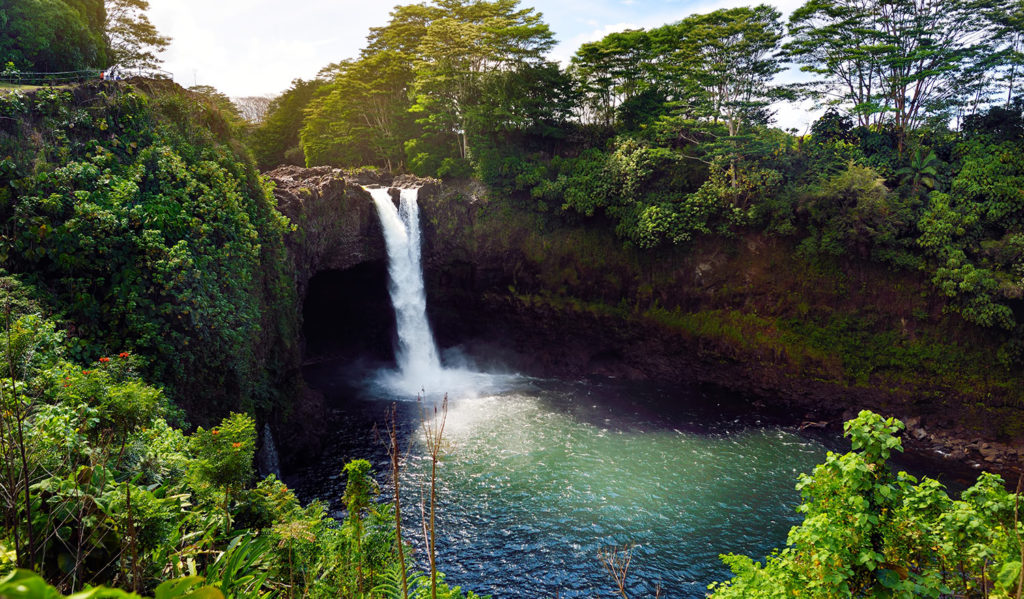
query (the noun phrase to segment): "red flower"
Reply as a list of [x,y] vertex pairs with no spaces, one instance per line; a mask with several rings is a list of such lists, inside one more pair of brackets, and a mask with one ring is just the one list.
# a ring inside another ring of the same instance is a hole
[[219,434],[220,431],[215,429],[213,429],[212,431],[211,429],[211,434],[215,435]]
[[83,370],[82,373],[84,375],[88,375],[92,372],[88,370]]
[[99,362],[104,363],[110,362],[110,358],[108,357],[101,357],[100,359],[99,357]]
[[242,443],[240,442],[236,442],[232,443],[232,445],[233,448],[238,449],[242,446]]
[[122,352],[117,356],[121,358],[126,358],[130,357],[130,354],[127,352]]

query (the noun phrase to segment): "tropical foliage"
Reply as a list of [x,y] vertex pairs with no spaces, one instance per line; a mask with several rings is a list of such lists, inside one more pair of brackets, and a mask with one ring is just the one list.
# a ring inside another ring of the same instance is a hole
[[762,562],[740,555],[722,556],[734,573],[733,580],[711,586],[714,598],[855,597],[1017,597],[1024,582],[1021,560],[1024,525],[1019,519],[1019,497],[1007,491],[1002,478],[985,473],[955,501],[938,481],[928,478],[918,479],[904,472],[894,473],[886,463],[894,453],[903,451],[899,436],[903,423],[866,411],[845,425],[845,435],[851,439],[853,451],[842,455],[832,454],[810,474],[803,474],[797,486],[804,500],[799,508],[805,520],[790,531],[787,546]]
[[62,0],[11,0],[0,6],[0,64],[11,64],[20,71],[54,72],[101,68],[108,61],[104,32],[105,10],[103,0],[80,0],[66,2]]
[[[142,359],[127,350],[85,363],[72,361],[69,339],[55,322],[38,314],[37,291],[6,275],[0,278],[0,302],[8,308],[1,321],[3,374],[0,378],[0,445],[3,524],[0,530],[0,569],[23,568],[0,579],[0,595],[15,597],[59,597],[58,591],[83,599],[138,596],[89,586],[101,583],[164,599],[176,597],[256,597],[268,595],[324,597],[396,597],[394,583],[400,571],[395,542],[395,522],[390,506],[374,502],[375,484],[369,462],[357,460],[344,467],[348,516],[342,523],[332,519],[323,503],[301,506],[294,494],[272,475],[257,482],[252,468],[257,440],[253,418],[236,412],[210,428],[200,427],[189,435],[172,424],[181,416],[162,391],[145,383],[137,368]],[[407,563],[409,597],[428,597],[430,582]],[[465,594],[440,582],[436,596],[455,599]]]
[[10,65],[12,72],[52,73],[56,81],[68,81],[72,72],[100,70],[115,64],[128,69],[154,69],[160,64],[159,54],[168,46],[170,39],[158,32],[145,13],[149,8],[149,0],[7,0],[0,7],[0,65]]
[[[563,221],[586,220],[611,224],[625,242],[647,249],[688,243],[700,237],[758,229],[793,239],[807,258],[856,256],[899,268],[924,271],[967,321],[992,329],[1005,343],[1001,354],[1007,367],[1021,359],[1023,343],[1020,313],[1024,289],[1020,239],[1024,208],[1019,197],[1024,128],[1016,78],[1021,36],[1019,7],[1009,2],[859,3],[842,0],[812,0],[793,13],[786,25],[777,10],[765,5],[718,10],[652,29],[618,32],[581,46],[564,70],[543,60],[551,35],[535,13],[512,2],[466,1],[397,6],[388,25],[373,30],[360,58],[329,66],[303,118],[295,108],[282,109],[275,126],[255,135],[296,137],[307,164],[371,165],[444,177],[477,176],[524,207]],[[770,127],[778,101],[808,98],[830,108],[804,137]],[[798,86],[779,86],[774,78],[789,62],[798,64],[814,78]]]
[[[7,268],[37,283],[58,303],[64,316],[76,324],[75,357],[86,360],[128,349],[145,359],[141,367],[151,380],[162,382],[194,416],[223,413],[229,409],[269,409],[280,391],[292,341],[294,286],[284,264],[284,237],[289,225],[277,211],[268,188],[239,148],[232,148],[231,125],[207,96],[172,90],[150,96],[120,88],[107,90],[93,89],[94,105],[82,106],[69,91],[43,90],[32,96],[13,95],[0,99],[0,111],[9,117],[0,122],[0,199],[0,220],[5,224],[0,253]],[[261,355],[252,348],[266,345],[271,353]]]
[[[283,163],[377,167],[449,178],[477,176],[540,226],[550,221],[613,228],[622,242],[650,254],[710,236],[736,236],[751,231],[783,238],[813,266],[849,258],[922,273],[951,307],[1001,345],[1003,368],[1018,369],[1024,360],[1024,107],[1018,91],[1024,29],[1021,7],[1013,2],[810,0],[787,21],[770,5],[721,9],[650,29],[618,32],[582,46],[564,68],[545,57],[555,39],[539,13],[512,0],[439,0],[396,7],[358,56],[329,65],[311,81],[295,80],[254,130],[217,89],[151,85],[146,93],[112,84],[0,97],[0,252],[4,342],[0,344],[0,493],[5,499],[0,565],[30,569],[0,579],[0,595],[13,584],[51,594],[83,591],[86,596],[124,596],[86,586],[103,583],[161,597],[294,595],[364,597],[462,597],[462,592],[411,570],[390,508],[377,503],[370,463],[358,459],[345,467],[347,515],[335,521],[320,503],[304,506],[274,477],[254,482],[255,419],[284,409],[295,384],[296,298],[283,244],[291,225],[274,209],[269,183],[255,170]],[[846,426],[855,451],[833,456],[800,482],[805,522],[790,533],[788,546],[762,562],[730,555],[735,578],[714,588],[715,596],[1020,596],[1022,547],[1016,497],[989,474],[954,501],[937,482],[890,471],[885,462],[900,447],[898,422],[866,413]],[[145,17],[146,0],[10,0],[0,7],[0,61],[6,72],[85,69],[112,63],[151,67],[167,42]],[[805,136],[771,127],[776,101],[807,98],[829,108]],[[774,334],[804,330],[821,346],[838,344],[836,331],[796,318]],[[875,363],[888,367],[883,340],[847,336],[841,351],[876,349]],[[806,85],[780,86],[774,77],[792,62],[814,77]],[[692,326],[728,328],[727,310]],[[653,303],[648,316],[683,320]],[[184,432],[182,409],[201,426]]]

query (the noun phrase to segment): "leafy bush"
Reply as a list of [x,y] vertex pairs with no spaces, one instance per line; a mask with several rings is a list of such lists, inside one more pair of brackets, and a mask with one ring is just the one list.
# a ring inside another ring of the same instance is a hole
[[837,256],[852,253],[866,258],[877,252],[878,248],[891,248],[897,245],[902,229],[911,219],[909,206],[889,191],[883,179],[874,169],[850,162],[844,171],[807,188],[803,195],[801,204],[808,217],[809,234],[803,245],[805,249]]
[[[283,240],[289,224],[275,209],[268,185],[261,181],[250,164],[230,147],[231,131],[206,98],[179,91],[160,92],[152,100],[138,92],[114,87],[111,91],[90,90],[101,107],[85,108],[65,91],[41,92],[21,100],[0,99],[0,104],[19,114],[18,123],[0,128],[0,149],[10,154],[0,185],[9,199],[0,212],[7,234],[0,242],[0,252],[11,270],[24,273],[49,293],[84,343],[76,345],[76,358],[86,361],[128,349],[139,358],[142,371],[166,384],[171,395],[199,418],[242,406],[269,409],[274,399],[274,369],[260,347],[268,347],[286,371],[294,324],[294,291],[286,268]],[[36,125],[50,137],[35,146],[21,142],[23,134],[31,140]],[[264,343],[267,336],[278,335],[279,343]]]
[[[640,247],[650,248],[666,242],[680,244],[690,241],[698,236],[715,232],[725,234],[733,227],[746,224],[746,215],[740,206],[744,201],[744,196],[770,190],[776,181],[777,174],[773,171],[761,171],[752,175],[745,173],[737,177],[735,186],[727,179],[734,171],[724,171],[721,164],[712,169],[711,178],[695,192],[684,196],[677,201],[658,204],[644,208],[640,215],[633,238]],[[761,186],[769,189],[760,190]]]
[[[0,596],[60,597],[59,593],[81,591],[81,597],[129,597],[125,592],[85,585],[106,584],[164,596],[258,596],[275,591],[319,597],[351,596],[385,588],[389,573],[395,571],[395,521],[390,507],[373,502],[376,485],[368,462],[359,459],[346,466],[348,518],[339,524],[319,502],[303,507],[292,492],[272,476],[251,487],[256,436],[252,417],[233,413],[212,429],[199,428],[189,436],[168,424],[162,415],[171,412],[160,391],[141,380],[134,368],[135,358],[129,352],[102,358],[85,367],[68,360],[67,339],[52,321],[35,314],[12,313],[2,330],[11,343],[0,344],[0,359],[7,363],[0,376],[0,457],[0,486],[12,500],[4,503],[0,546],[11,552],[14,565],[38,570],[44,578],[20,571],[0,580]],[[411,572],[415,597],[427,597],[429,584],[424,577]],[[0,296],[5,305],[32,305],[17,296],[23,289],[7,281],[18,302]],[[440,585],[440,596],[462,598],[461,590]]]
[[[1017,145],[1011,142],[991,144],[980,138],[963,143],[958,149],[963,165],[952,182],[948,193],[933,192],[929,197],[929,203],[918,222],[920,233],[917,243],[936,263],[932,281],[947,296],[955,301],[955,306],[967,320],[985,326],[1014,330],[1018,323],[1011,305],[1024,294],[1024,255],[1020,250],[1019,232],[1024,223],[1024,205],[1020,201],[1020,190],[1024,185],[1024,161]],[[1009,350],[1003,354],[1008,357],[1016,354]]]
[[950,499],[939,482],[928,478],[919,481],[905,472],[893,473],[886,464],[892,454],[903,450],[897,433],[904,428],[900,421],[865,411],[844,425],[845,435],[851,439],[852,451],[843,455],[831,454],[809,475],[801,475],[797,488],[801,491],[804,522],[790,531],[786,548],[769,555],[763,564],[741,555],[722,556],[735,575],[730,581],[711,585],[714,598],[853,597],[906,597],[975,596],[983,592],[994,598],[1015,596],[1021,577],[1021,536],[1024,526],[1015,515],[1016,500],[998,476],[986,473],[957,500]]

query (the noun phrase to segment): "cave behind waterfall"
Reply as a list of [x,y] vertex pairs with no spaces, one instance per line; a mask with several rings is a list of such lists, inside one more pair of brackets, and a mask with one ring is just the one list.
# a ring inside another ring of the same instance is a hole
[[310,281],[303,307],[303,335],[305,342],[305,360],[331,358],[393,360],[392,340],[395,328],[395,319],[388,292],[388,274],[386,261],[364,262],[346,270],[328,270],[317,273]]

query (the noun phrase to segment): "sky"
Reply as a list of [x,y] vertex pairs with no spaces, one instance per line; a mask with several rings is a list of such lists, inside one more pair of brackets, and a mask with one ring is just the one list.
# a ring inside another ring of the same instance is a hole
[[[393,5],[411,3],[415,0],[150,0],[149,17],[160,32],[173,40],[163,56],[165,68],[180,85],[212,85],[229,96],[276,95],[288,88],[294,78],[312,79],[322,67],[339,60],[356,57],[372,27],[386,24]],[[653,27],[679,20],[690,14],[755,3],[741,0],[521,0],[521,6],[537,8],[551,28],[558,43],[551,56],[565,63],[582,43],[598,40],[608,33],[631,28]],[[776,125],[804,130],[818,113],[805,106],[777,105]],[[775,0],[771,2],[786,16],[803,2],[799,0]]]

